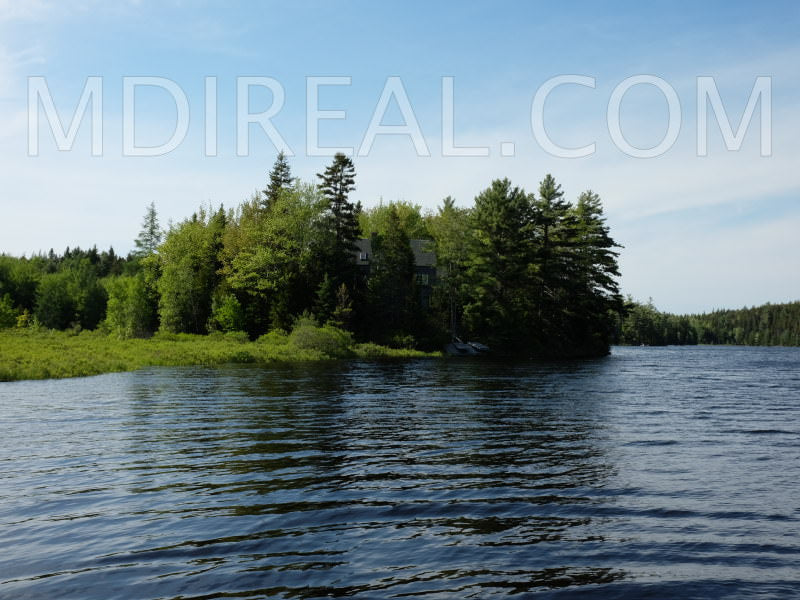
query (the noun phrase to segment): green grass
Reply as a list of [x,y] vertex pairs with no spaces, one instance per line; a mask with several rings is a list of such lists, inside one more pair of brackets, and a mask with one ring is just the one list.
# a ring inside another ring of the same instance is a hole
[[355,344],[349,334],[334,328],[301,324],[290,334],[272,332],[252,343],[242,334],[218,334],[207,336],[180,334],[159,334],[150,339],[118,339],[99,332],[84,331],[77,335],[66,332],[19,329],[0,330],[0,381],[78,377],[111,372],[131,371],[150,366],[211,366],[229,364],[261,364],[334,360],[346,358],[374,359],[432,357],[440,354],[391,348],[370,344]]

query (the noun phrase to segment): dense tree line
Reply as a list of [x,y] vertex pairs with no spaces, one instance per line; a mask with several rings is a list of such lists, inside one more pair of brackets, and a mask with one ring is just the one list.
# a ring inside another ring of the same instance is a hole
[[128,260],[115,254],[113,248],[100,253],[95,247],[89,250],[67,248],[62,255],[52,251],[23,259],[0,254],[0,327],[25,326],[36,322],[48,328],[57,329],[78,328],[95,329],[106,317],[107,292],[101,282],[106,279],[122,275],[128,266]]
[[618,275],[616,246],[605,223],[599,197],[591,191],[581,194],[576,204],[565,201],[560,186],[548,174],[539,186],[538,195],[527,193],[505,179],[495,181],[475,198],[475,207],[468,213],[463,263],[454,265],[463,283],[458,297],[463,309],[464,328],[492,345],[535,355],[578,356],[606,353],[613,326],[612,314],[622,307],[616,279]]
[[736,310],[721,310],[695,317],[699,343],[726,344],[800,346],[800,302],[783,304],[767,305]]
[[678,345],[711,344],[800,346],[800,302],[781,304],[771,304],[735,310],[718,310],[710,313],[689,315],[675,315],[658,311],[650,300],[646,305],[629,300],[626,304],[625,311],[619,318],[616,336],[617,343],[633,345]]
[[[458,207],[449,196],[435,212],[426,213],[416,204],[390,201],[365,210],[350,199],[357,179],[352,160],[338,153],[313,184],[294,179],[286,157],[280,153],[263,189],[234,209],[204,208],[163,232],[153,203],[148,207],[134,251],[125,259],[108,252],[68,250],[62,256],[0,257],[0,326],[37,324],[48,328],[102,328],[119,337],[145,337],[157,331],[196,333],[244,331],[253,339],[273,329],[290,330],[300,317],[351,331],[357,338],[396,346],[439,347],[454,335],[479,339],[501,351],[527,356],[586,356],[606,353],[623,305],[618,289],[617,249],[606,225],[599,197],[589,190],[570,203],[552,176],[546,175],[535,194],[499,179],[477,195],[471,208]],[[437,280],[417,282],[411,240],[425,240],[437,257]],[[358,239],[370,239],[369,270],[359,267],[355,259]],[[434,285],[430,305],[422,305],[419,285]]]
[[656,309],[651,300],[644,304],[628,299],[625,304],[624,310],[618,317],[617,329],[615,337],[616,343],[627,345],[644,345],[651,346],[674,345],[693,345],[698,343],[697,334],[694,323],[690,317],[670,314],[661,312]]

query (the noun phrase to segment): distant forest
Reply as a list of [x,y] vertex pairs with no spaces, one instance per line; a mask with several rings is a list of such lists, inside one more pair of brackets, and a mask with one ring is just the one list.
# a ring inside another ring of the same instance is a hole
[[[553,357],[601,355],[607,353],[624,308],[618,287],[617,247],[606,226],[600,197],[588,190],[571,203],[550,174],[543,178],[536,193],[528,193],[506,179],[496,180],[476,196],[472,207],[460,207],[448,196],[433,213],[407,202],[382,203],[366,210],[349,198],[355,187],[355,167],[349,158],[339,153],[313,183],[293,178],[287,159],[280,153],[262,190],[233,209],[207,207],[163,231],[154,204],[147,209],[134,251],[122,258],[112,250],[69,248],[63,252],[25,257],[0,256],[0,327],[32,327],[75,331],[99,329],[119,338],[148,337],[156,332],[179,333],[244,332],[253,340],[275,329],[290,331],[300,319],[351,332],[356,339],[396,347],[438,349],[455,335],[483,342],[502,354]],[[410,240],[422,240],[437,257],[433,277],[419,274]],[[368,239],[371,257],[359,256],[359,240]]]
[[707,344],[777,346],[800,346],[800,302],[781,304],[767,304],[762,306],[735,310],[718,310],[710,313],[693,315],[675,315],[658,311],[650,301],[646,305],[628,300],[624,312],[620,314],[614,342],[629,345],[684,345]]

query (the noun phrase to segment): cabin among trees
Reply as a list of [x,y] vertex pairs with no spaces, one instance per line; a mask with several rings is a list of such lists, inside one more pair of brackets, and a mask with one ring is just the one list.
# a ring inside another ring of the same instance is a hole
[[339,153],[314,183],[293,178],[285,156],[280,154],[265,187],[233,209],[205,208],[163,231],[153,203],[149,204],[134,250],[124,258],[109,250],[71,248],[23,258],[0,254],[0,328],[96,329],[121,338],[148,337],[157,332],[172,334],[245,333],[251,340],[278,330],[290,332],[302,322],[343,330],[355,340],[405,348],[440,349],[455,335],[484,342],[500,354],[554,358],[605,355],[611,342],[632,344],[699,344],[800,345],[800,302],[697,315],[671,315],[657,311],[651,303],[623,302],[618,287],[617,245],[610,235],[599,196],[588,190],[569,202],[551,175],[546,175],[534,194],[499,178],[477,194],[471,206],[459,206],[448,196],[434,212],[408,202],[381,202],[366,209],[348,198],[356,186],[353,161]]
[[[414,259],[413,275],[420,306],[424,311],[430,309],[433,295],[433,290],[437,283],[437,275],[436,254],[433,240],[428,239],[410,239],[409,243]],[[365,239],[355,241],[357,249],[354,254],[356,264],[362,277],[368,282],[374,258],[372,239]]]
[[553,177],[547,174],[533,194],[505,179],[493,180],[467,208],[446,197],[434,212],[408,202],[381,202],[366,209],[350,198],[355,186],[355,168],[350,158],[338,153],[313,183],[293,178],[285,155],[279,154],[264,188],[232,209],[206,207],[163,231],[151,203],[134,251],[122,260],[110,251],[17,259],[0,256],[0,327],[31,324],[58,329],[101,329],[120,337],[146,337],[156,332],[177,333],[245,332],[251,340],[277,330],[292,331],[301,320],[348,331],[356,340],[404,348],[441,349],[455,334],[483,342],[502,355],[552,357],[596,356],[606,353],[623,303],[618,290],[617,245],[608,232],[599,196],[587,190],[573,202],[567,200]]

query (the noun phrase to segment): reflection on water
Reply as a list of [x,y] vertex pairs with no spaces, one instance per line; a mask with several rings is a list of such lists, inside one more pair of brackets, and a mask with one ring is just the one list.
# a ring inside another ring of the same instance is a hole
[[800,468],[799,351],[787,349],[630,349],[617,349],[610,358],[587,362],[511,365],[480,361],[421,361],[214,369],[160,369],[79,380],[2,384],[0,391],[4,437],[0,483],[0,596],[19,598],[217,598],[427,597],[478,598],[532,592],[628,597],[705,597],[791,594],[800,581],[800,508],[795,491]]

